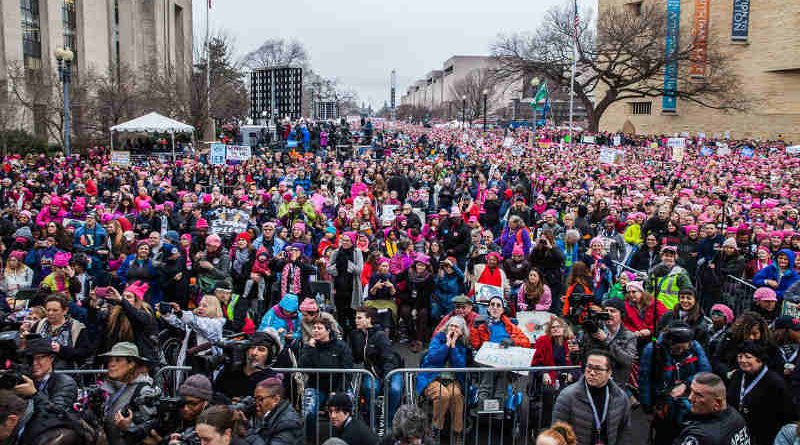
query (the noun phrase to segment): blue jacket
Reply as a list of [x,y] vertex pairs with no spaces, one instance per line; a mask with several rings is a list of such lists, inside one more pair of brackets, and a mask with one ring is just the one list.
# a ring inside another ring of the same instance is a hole
[[[440,332],[433,337],[430,343],[428,351],[419,367],[424,368],[450,367],[459,368],[467,367],[467,362],[469,351],[463,342],[459,342],[455,348],[449,348],[446,344],[446,332]],[[436,372],[424,372],[417,375],[416,388],[418,394],[422,395],[429,384],[440,375]],[[459,373],[455,376],[461,385],[462,393],[466,392],[464,391],[465,377],[463,373]]]
[[[73,239],[73,247],[76,252],[84,252],[89,255],[96,255],[97,250],[106,249],[107,239],[108,235],[104,228],[100,224],[95,224],[95,226],[91,229],[86,228],[86,226],[79,227],[75,232]],[[85,244],[80,241],[83,236]]]
[[785,254],[789,260],[788,270],[781,275],[778,267],[774,259],[772,264],[761,269],[753,278],[753,283],[758,286],[765,286],[764,280],[776,280],[779,284],[778,288],[774,289],[779,299],[783,298],[784,293],[789,287],[800,279],[800,275],[794,270],[795,257],[795,253],[789,249],[783,249],[778,252]]
[[[639,381],[639,400],[644,407],[653,407],[657,402],[662,401],[676,383],[679,380],[689,386],[694,376],[699,372],[711,372],[712,368],[704,350],[697,341],[692,341],[689,350],[682,356],[676,367],[676,360],[669,353],[669,348],[663,344],[663,336],[656,343],[662,363],[655,363],[654,346],[652,342],[645,347],[640,360]],[[656,382],[656,365],[661,366],[660,377]]]
[[442,307],[442,314],[450,313],[453,309],[452,299],[458,295],[463,293],[464,287],[464,273],[459,269],[457,265],[453,265],[453,274],[436,275],[435,282],[436,287],[435,292],[439,303]]

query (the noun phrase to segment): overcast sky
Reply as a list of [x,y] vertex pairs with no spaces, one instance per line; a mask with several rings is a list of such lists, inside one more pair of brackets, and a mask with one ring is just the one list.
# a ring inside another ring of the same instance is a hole
[[[441,69],[444,61],[452,55],[488,55],[497,34],[533,30],[542,19],[544,11],[554,5],[561,5],[570,0],[360,0],[214,0],[210,16],[212,33],[221,29],[233,37],[240,56],[257,47],[268,38],[296,38],[304,44],[309,54],[312,67],[323,76],[336,79],[342,84],[356,91],[360,99],[379,108],[388,98],[390,71],[396,68],[398,77],[397,104],[408,86],[431,70]],[[195,35],[204,35],[206,0],[194,0]],[[580,8],[593,7],[595,0],[579,0]]]

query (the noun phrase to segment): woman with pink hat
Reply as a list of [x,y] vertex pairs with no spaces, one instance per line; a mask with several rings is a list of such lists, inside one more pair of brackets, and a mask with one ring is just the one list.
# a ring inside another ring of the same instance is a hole
[[[412,266],[398,276],[398,280],[405,281],[405,288],[399,294],[398,300],[399,304],[399,315],[401,323],[399,327],[400,340],[411,340],[410,347],[412,352],[417,353],[422,349],[423,343],[430,339],[430,325],[431,301],[435,287],[434,276],[428,255],[416,254]],[[412,315],[416,311],[416,318]]]
[[[145,300],[145,295],[149,289],[149,285],[139,280],[128,285],[121,294],[114,287],[99,287],[91,291],[89,295],[88,316],[90,320],[95,320],[100,330],[99,339],[98,353],[108,352],[114,344],[125,341],[134,343],[139,349],[142,356],[157,363],[156,345],[153,338],[157,337],[158,327],[154,310]],[[111,303],[111,311],[100,311],[98,304],[102,299]]]

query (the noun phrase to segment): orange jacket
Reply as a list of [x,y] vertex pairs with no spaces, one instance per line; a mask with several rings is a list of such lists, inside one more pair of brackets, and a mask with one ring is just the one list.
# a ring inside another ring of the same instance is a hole
[[[503,315],[501,319],[505,326],[506,330],[514,344],[514,346],[528,348],[532,347],[531,346],[529,339],[517,326],[513,324],[507,316]],[[483,343],[489,340],[490,336],[490,332],[487,324],[483,323],[478,327],[470,327],[470,340],[475,351],[479,350]]]

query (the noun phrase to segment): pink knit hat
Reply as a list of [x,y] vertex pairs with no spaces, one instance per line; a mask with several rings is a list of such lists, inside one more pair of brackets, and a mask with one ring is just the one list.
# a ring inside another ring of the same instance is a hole
[[299,310],[305,312],[316,312],[320,309],[317,303],[313,298],[305,298],[299,306]]
[[207,236],[205,241],[206,245],[219,246],[220,246],[222,242],[220,237],[216,234],[212,234]]
[[732,310],[727,306],[723,304],[716,304],[711,307],[711,312],[717,311],[721,312],[724,316],[726,320],[726,324],[731,324],[734,320],[734,315]]
[[524,254],[523,246],[521,244],[517,243],[513,246],[512,255],[521,256],[525,255]]
[[149,288],[149,284],[145,282],[136,281],[127,286],[124,292],[129,292],[136,296],[136,299],[143,300],[144,296],[147,292]]
[[67,267],[71,258],[71,254],[64,252],[59,252],[54,255],[53,265],[56,267]]
[[772,289],[768,287],[759,287],[754,293],[753,297],[754,301],[777,301],[777,297],[776,292]]

